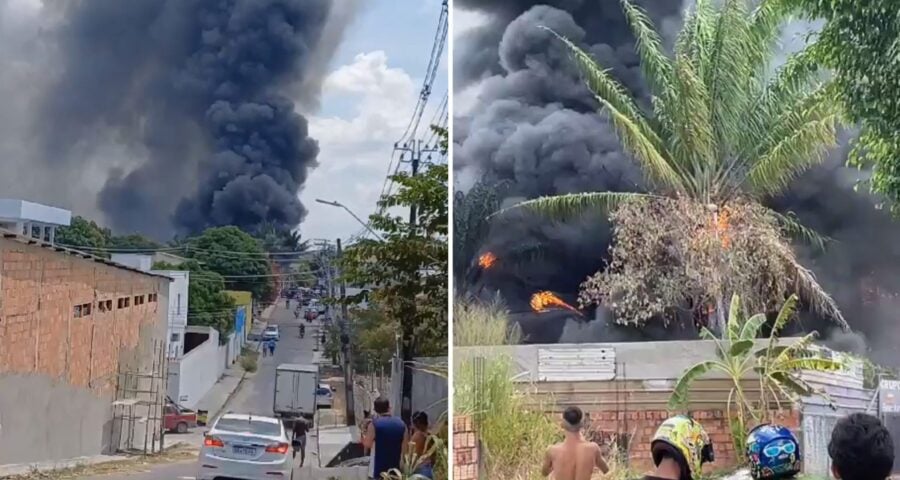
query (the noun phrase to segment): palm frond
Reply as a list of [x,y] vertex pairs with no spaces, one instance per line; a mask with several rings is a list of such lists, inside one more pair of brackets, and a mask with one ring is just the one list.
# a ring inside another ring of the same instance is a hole
[[712,189],[711,183],[717,160],[715,135],[709,102],[709,92],[687,56],[678,54],[675,63],[675,75],[673,76],[674,96],[668,103],[671,117],[681,119],[674,124],[671,140],[672,160],[684,171],[688,172],[687,178],[691,187],[690,191],[697,197],[706,198]]
[[602,106],[607,109],[627,151],[641,161],[649,177],[663,186],[677,188],[680,184],[680,174],[667,162],[663,143],[657,133],[653,130],[623,86],[609,75],[608,71],[601,68],[589,54],[569,40],[546,27],[541,27],[555,36],[568,47],[588,86]]
[[750,189],[761,195],[771,195],[783,191],[798,175],[812,166],[820,163],[828,149],[836,144],[836,135],[837,113],[821,118],[811,119],[796,128],[790,135],[771,147],[751,168],[747,176]]
[[627,0],[622,0],[622,5],[631,29],[635,36],[637,50],[641,60],[640,64],[646,80],[657,96],[667,99],[671,97],[671,80],[673,68],[670,60],[663,51],[661,39],[653,27],[644,10]]
[[784,214],[771,210],[769,212],[785,232],[791,237],[802,241],[812,246],[821,251],[825,251],[825,245],[832,240],[831,238],[820,234],[802,224],[797,220],[796,215],[791,212]]
[[794,257],[784,257],[788,267],[794,272],[792,276],[795,280],[797,290],[800,294],[809,304],[812,310],[819,314],[831,319],[845,331],[850,331],[849,326],[835,301],[833,299],[816,280],[814,274],[798,263]]
[[659,198],[654,195],[637,193],[619,192],[595,192],[591,193],[580,193],[538,198],[521,202],[491,214],[489,218],[505,214],[516,209],[523,209],[535,212],[556,219],[566,219],[590,211],[608,211],[625,201],[642,198]]

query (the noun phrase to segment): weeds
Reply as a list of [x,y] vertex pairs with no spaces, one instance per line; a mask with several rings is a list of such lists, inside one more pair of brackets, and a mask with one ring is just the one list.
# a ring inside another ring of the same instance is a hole
[[507,317],[507,312],[501,302],[497,299],[487,304],[473,302],[457,299],[454,306],[454,346],[488,346],[512,344],[518,344],[521,338],[521,332],[519,328],[510,326]]

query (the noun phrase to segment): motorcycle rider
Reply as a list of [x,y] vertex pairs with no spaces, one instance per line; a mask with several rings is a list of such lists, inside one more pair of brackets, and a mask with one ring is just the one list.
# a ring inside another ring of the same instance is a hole
[[750,467],[751,476],[755,480],[775,480],[795,477],[801,470],[801,456],[799,443],[791,431],[782,425],[772,424],[761,424],[750,431],[746,444],[746,454]]
[[645,476],[642,480],[696,480],[702,476],[702,464],[714,461],[713,445],[708,435],[700,423],[685,415],[680,415],[668,418],[658,429],[651,442],[651,453],[656,470]]

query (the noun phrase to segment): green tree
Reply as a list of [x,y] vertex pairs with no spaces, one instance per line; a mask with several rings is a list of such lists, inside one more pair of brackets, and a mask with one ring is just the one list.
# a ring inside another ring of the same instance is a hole
[[[381,199],[379,203],[381,212],[370,216],[371,227],[380,234],[378,239],[364,239],[345,249],[340,261],[341,275],[347,284],[371,287],[369,298],[382,307],[385,315],[397,321],[402,344],[402,356],[407,373],[406,378],[412,378],[408,370],[414,357],[422,352],[447,352],[448,242],[447,165],[429,165],[416,177],[402,172],[391,178],[399,187],[396,192]],[[406,217],[395,215],[394,208],[415,206],[415,222],[411,223]],[[409,412],[404,411],[402,416],[407,417]],[[404,392],[410,391],[405,383]],[[358,302],[357,297],[348,302]]]
[[[782,191],[798,174],[821,161],[829,147],[834,146],[839,109],[834,82],[819,77],[803,51],[772,75],[770,65],[784,15],[767,0],[751,12],[744,0],[697,1],[685,21],[671,58],[663,52],[661,39],[642,10],[623,0],[625,14],[635,35],[643,73],[653,93],[651,109],[643,110],[617,81],[585,51],[563,37],[587,83],[618,132],[625,150],[642,166],[651,189],[649,194],[603,192],[574,194],[531,200],[518,205],[558,217],[595,209],[631,209],[612,219],[616,228],[610,266],[583,285],[581,304],[604,302],[613,306],[620,319],[639,323],[654,315],[669,316],[686,305],[721,333],[727,316],[726,299],[739,292],[753,309],[765,310],[797,291],[813,309],[847,327],[837,305],[795,257],[785,236],[790,233],[819,238],[789,217],[763,207],[760,202]],[[657,230],[662,224],[675,227],[671,234]],[[684,248],[667,249],[670,243]],[[674,226],[672,218],[684,220]]]
[[99,249],[106,248],[109,240],[109,231],[104,229],[94,222],[80,216],[74,216],[69,226],[59,227],[56,232],[55,239],[56,243],[69,246],[82,247],[88,247],[94,249]]
[[113,250],[119,249],[126,250],[143,250],[152,251],[162,248],[161,244],[151,239],[139,234],[129,234],[131,235],[119,236],[113,236],[108,239],[108,247]]
[[810,49],[812,59],[831,70],[837,90],[841,93],[842,106],[850,121],[861,124],[861,132],[850,159],[852,164],[873,167],[871,187],[891,201],[892,210],[897,214],[900,198],[900,138],[897,134],[900,128],[900,60],[897,50],[897,40],[900,36],[900,17],[896,0],[782,0],[788,6],[798,9],[810,18],[824,20],[825,24]]
[[453,259],[454,277],[460,285],[466,281],[471,268],[475,268],[476,258],[489,232],[490,224],[488,217],[499,209],[508,184],[504,182],[496,182],[482,178],[467,192],[457,191],[454,195],[454,216],[453,247],[454,255]]
[[203,264],[204,268],[228,278],[228,289],[250,291],[256,300],[269,299],[274,295],[274,279],[268,257],[258,240],[234,226],[209,228],[201,234],[187,241],[190,256]]
[[[791,296],[783,306],[775,320],[767,341],[763,347],[755,348],[755,340],[768,319],[762,312],[745,319],[739,298],[736,294],[732,299],[726,331],[720,340],[706,328],[701,329],[701,337],[716,343],[716,359],[699,362],[685,370],[678,379],[669,401],[669,407],[674,410],[683,409],[688,406],[690,389],[694,381],[711,372],[722,374],[731,384],[727,414],[731,427],[735,451],[743,451],[749,427],[762,422],[771,411],[773,406],[781,407],[780,400],[796,400],[819,393],[815,388],[799,376],[801,371],[832,371],[840,369],[844,366],[843,362],[822,356],[810,348],[818,333],[813,332],[787,343],[779,338],[779,333],[794,316],[797,302],[797,296]],[[755,377],[758,381],[760,396],[759,401],[751,401],[744,389],[745,383]]]
[[196,260],[192,259],[178,265],[173,265],[162,262],[158,262],[153,265],[154,270],[190,271],[188,299],[188,324],[193,325],[214,327],[220,334],[219,339],[221,344],[225,344],[228,336],[234,329],[235,304],[232,298],[227,294],[224,280],[221,275],[208,269]]

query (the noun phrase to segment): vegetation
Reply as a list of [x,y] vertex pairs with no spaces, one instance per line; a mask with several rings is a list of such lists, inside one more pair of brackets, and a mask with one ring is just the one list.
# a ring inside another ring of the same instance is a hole
[[[404,359],[408,361],[425,350],[438,350],[445,356],[447,347],[448,249],[447,239],[448,219],[447,191],[448,171],[447,165],[429,165],[416,177],[403,173],[392,176],[392,180],[398,185],[397,191],[381,199],[379,205],[382,211],[370,216],[371,227],[380,234],[378,239],[363,239],[345,249],[339,262],[343,279],[347,284],[371,287],[370,291],[364,294],[380,308],[385,318],[394,319],[402,339]],[[400,207],[404,210],[415,205],[415,223],[410,223],[403,214],[396,215],[394,209]],[[349,304],[356,304],[362,299],[355,296],[345,300]]]
[[[797,260],[782,235],[791,234],[821,240],[791,218],[763,207],[762,201],[782,191],[800,173],[821,161],[828,148],[834,145],[840,106],[833,81],[820,79],[804,51],[772,75],[770,66],[784,13],[767,2],[751,12],[744,0],[723,2],[698,1],[684,23],[671,58],[664,53],[661,40],[643,11],[626,0],[622,3],[635,36],[645,77],[654,94],[651,109],[644,112],[617,81],[585,51],[561,36],[601,106],[618,131],[626,151],[638,161],[648,178],[650,194],[604,192],[575,194],[530,200],[517,205],[559,218],[587,210],[627,208],[655,212],[649,223],[628,211],[618,216],[612,258],[614,276],[596,275],[581,294],[582,304],[628,296],[632,298],[616,302],[618,318],[638,318],[646,311],[671,314],[673,309],[702,307],[697,321],[706,322],[722,335],[727,316],[726,299],[738,292],[751,304],[763,306],[771,299],[783,299],[796,291],[819,313],[845,324],[836,304]],[[769,280],[783,274],[786,279],[775,284],[757,283],[752,290],[737,291],[724,280],[740,266],[722,251],[750,246],[728,243],[735,224],[765,232],[755,245],[766,245],[766,255],[757,261],[744,254],[754,273]],[[662,258],[673,274],[663,282],[648,281],[654,277],[638,259],[659,258],[660,241],[646,241],[642,235],[628,236],[622,232],[651,232],[667,214],[689,221],[674,232],[672,242],[689,242],[691,238],[710,247],[689,255],[677,251]],[[711,282],[697,282],[680,300],[662,291],[680,277],[689,278],[699,272],[712,272]],[[639,286],[628,282],[629,274],[643,279]],[[666,306],[652,303],[657,298],[666,298]]]
[[256,239],[234,226],[209,228],[200,235],[187,240],[190,257],[200,262],[206,269],[228,278],[228,287],[233,290],[250,291],[255,300],[271,301],[276,293],[274,279],[271,275],[272,269],[265,251]]
[[[523,479],[540,478],[539,473],[545,449],[554,442],[561,440],[561,432],[555,422],[547,414],[537,398],[512,380],[515,373],[512,359],[501,354],[495,354],[478,361],[458,351],[455,356],[454,381],[454,415],[469,415],[475,419],[485,468],[485,478],[506,478]],[[464,325],[464,339],[490,338],[497,341],[495,345],[515,340],[515,334],[507,335],[506,328],[508,321],[502,309],[497,305],[483,306],[457,303],[454,312],[454,336],[458,325]],[[480,325],[485,327],[480,336],[477,329]],[[484,367],[476,367],[476,361]]]
[[850,121],[861,124],[861,133],[850,158],[851,164],[874,167],[871,185],[874,191],[887,197],[891,202],[892,211],[897,214],[900,197],[900,139],[896,134],[900,129],[900,78],[895,74],[900,68],[900,57],[897,53],[897,40],[900,36],[900,18],[897,14],[897,3],[893,0],[782,0],[785,5],[797,9],[811,19],[824,20],[824,25],[810,49],[810,58],[831,71],[847,117]]
[[455,302],[454,309],[454,338],[453,345],[457,347],[478,346],[513,345],[520,343],[521,337],[521,330],[516,326],[510,326],[507,317],[508,312],[504,308],[499,298],[490,303],[470,302],[458,298]]
[[[762,422],[774,407],[781,409],[781,400],[795,400],[820,393],[799,376],[800,370],[833,371],[845,367],[842,362],[821,356],[810,348],[817,334],[813,332],[789,343],[779,339],[779,333],[794,316],[797,302],[797,296],[791,296],[782,307],[775,320],[768,338],[763,347],[757,349],[755,341],[767,319],[763,312],[745,319],[740,299],[736,294],[732,299],[727,327],[721,339],[716,338],[706,327],[701,330],[701,338],[716,342],[716,359],[699,362],[685,370],[678,379],[669,402],[669,408],[675,410],[684,409],[689,401],[689,390],[694,381],[711,372],[723,375],[732,385],[729,395],[727,415],[731,422],[732,440],[736,451],[744,451],[744,443],[750,428]],[[760,395],[758,400],[750,398],[744,389],[747,382],[752,380],[755,376],[758,382]]]
[[59,227],[56,233],[55,240],[57,244],[76,247],[86,247],[98,256],[109,257],[109,254],[101,249],[136,251],[144,249],[149,250],[155,250],[163,247],[158,242],[138,234],[119,236],[113,235],[110,229],[101,227],[95,222],[80,216],[74,216],[69,226]]
[[499,209],[507,184],[483,179],[475,184],[468,192],[458,191],[454,193],[454,220],[453,241],[454,258],[453,270],[457,285],[462,285],[466,280],[478,254],[489,232],[490,225],[488,217]]

